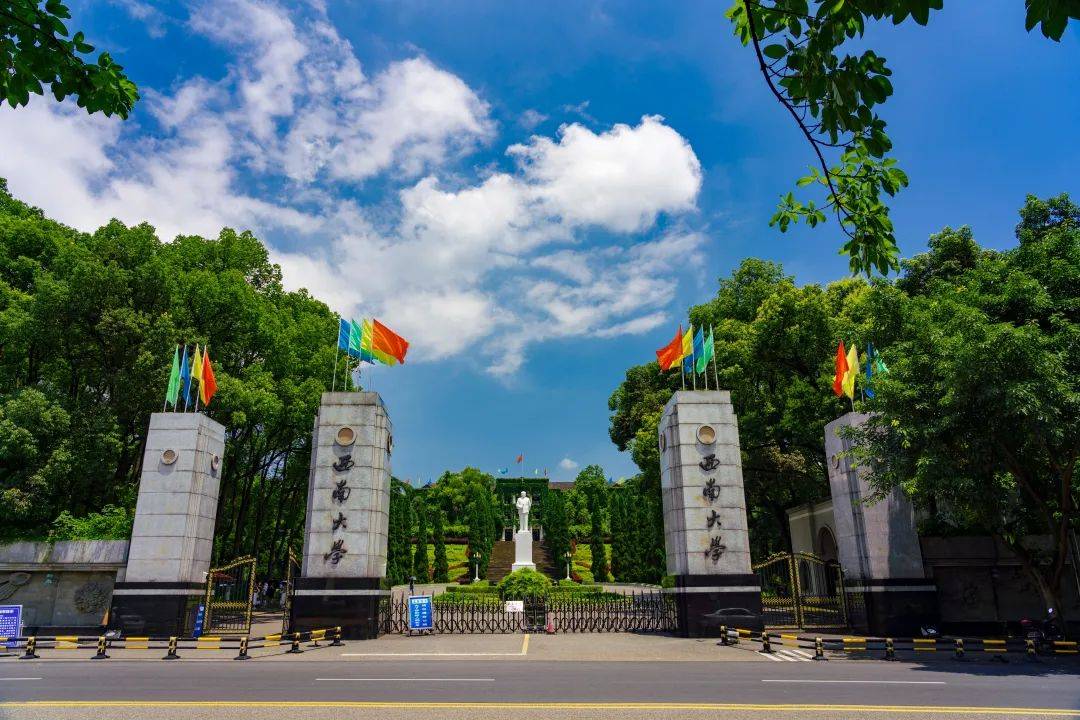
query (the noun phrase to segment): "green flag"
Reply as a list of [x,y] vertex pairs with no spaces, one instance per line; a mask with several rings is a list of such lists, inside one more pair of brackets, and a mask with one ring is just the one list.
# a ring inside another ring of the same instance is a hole
[[709,361],[713,358],[714,352],[714,337],[712,328],[710,326],[710,331],[704,342],[703,351],[696,359],[695,372],[700,373],[705,372]]
[[179,355],[178,350],[174,347],[174,356],[167,390],[166,405],[172,405],[175,410],[180,387],[180,372]]

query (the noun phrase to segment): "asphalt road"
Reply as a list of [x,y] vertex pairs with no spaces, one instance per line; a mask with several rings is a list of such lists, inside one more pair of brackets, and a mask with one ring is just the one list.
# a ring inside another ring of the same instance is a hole
[[[1015,717],[1080,717],[1080,665],[1062,662],[993,664],[984,662],[927,664],[839,661],[822,663],[710,662],[600,662],[409,658],[400,660],[323,662],[209,661],[5,661],[0,664],[0,718],[83,717],[380,717],[499,717],[702,717],[867,717],[989,716],[987,708],[1016,709]],[[522,706],[552,703],[535,714]]]

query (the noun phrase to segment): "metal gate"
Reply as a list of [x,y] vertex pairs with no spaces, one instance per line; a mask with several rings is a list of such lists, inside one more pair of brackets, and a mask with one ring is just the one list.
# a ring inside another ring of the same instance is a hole
[[[676,608],[673,596],[660,592],[647,591],[611,597],[579,597],[555,596],[526,598],[519,604],[510,605],[495,595],[472,595],[445,593],[433,597],[433,632],[444,634],[543,632],[549,625],[556,632],[673,632],[677,626]],[[382,632],[398,634],[409,632],[407,597],[399,595],[385,600],[382,606]]]
[[244,556],[220,567],[210,569],[207,576],[207,585],[205,593],[205,603],[204,634],[246,634],[250,631],[255,581],[255,571],[256,559],[251,556]]
[[849,610],[845,593],[841,566],[808,553],[779,553],[752,567],[758,576],[762,592],[762,604],[765,624],[775,627],[808,628],[847,628],[850,624]]
[[288,633],[290,629],[291,606],[293,598],[294,584],[295,579],[299,574],[301,567],[300,562],[296,557],[290,547],[288,551],[287,564],[287,569],[285,581],[282,591],[281,605],[282,609],[282,634]]

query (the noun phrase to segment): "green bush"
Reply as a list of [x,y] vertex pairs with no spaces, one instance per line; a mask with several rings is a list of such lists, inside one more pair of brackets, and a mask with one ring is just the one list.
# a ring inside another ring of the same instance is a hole
[[527,568],[513,572],[505,577],[498,585],[499,594],[504,598],[512,600],[544,596],[552,587],[552,582],[542,573]]
[[661,580],[661,588],[673,588],[675,585],[675,577],[672,575],[664,575]]
[[497,595],[499,591],[497,587],[491,586],[485,579],[468,585],[451,585],[446,588],[447,593],[463,595],[484,595],[486,594]]
[[48,541],[89,540],[125,540],[130,538],[134,514],[124,508],[106,504],[100,512],[92,513],[82,517],[74,517],[67,511],[63,511],[53,522],[48,537]]
[[501,606],[502,601],[496,593],[484,594],[448,593],[443,593],[435,596],[433,599],[433,605],[466,605],[471,606],[494,607]]

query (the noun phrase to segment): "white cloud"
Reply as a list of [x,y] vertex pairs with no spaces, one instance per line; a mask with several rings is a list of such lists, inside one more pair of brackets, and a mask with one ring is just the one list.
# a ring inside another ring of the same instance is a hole
[[[214,236],[223,225],[252,229],[264,236],[287,232],[293,240],[290,251],[271,250],[290,288],[305,287],[345,316],[378,315],[413,342],[409,361],[437,360],[480,349],[487,372],[507,377],[520,369],[531,346],[553,339],[586,336],[606,338],[648,332],[665,322],[679,273],[699,261],[704,236],[683,226],[701,187],[701,166],[688,142],[657,115],[597,132],[579,124],[562,125],[555,137],[536,136],[508,148],[505,166],[471,178],[446,170],[446,163],[492,140],[495,130],[488,104],[462,79],[421,57],[396,61],[368,77],[350,47],[316,5],[290,12],[267,0],[228,0],[196,7],[189,28],[222,44],[234,56],[220,81],[190,76],[169,90],[146,88],[137,116],[126,123],[86,115],[71,105],[42,100],[20,110],[0,109],[0,135],[6,139],[0,169],[17,195],[77,228],[92,229],[115,216],[131,224],[148,219],[167,240],[182,232]],[[379,175],[389,186],[378,205],[362,206],[355,199],[356,184]]]
[[568,457],[565,457],[559,462],[558,466],[561,470],[570,471],[576,470],[580,464]]

